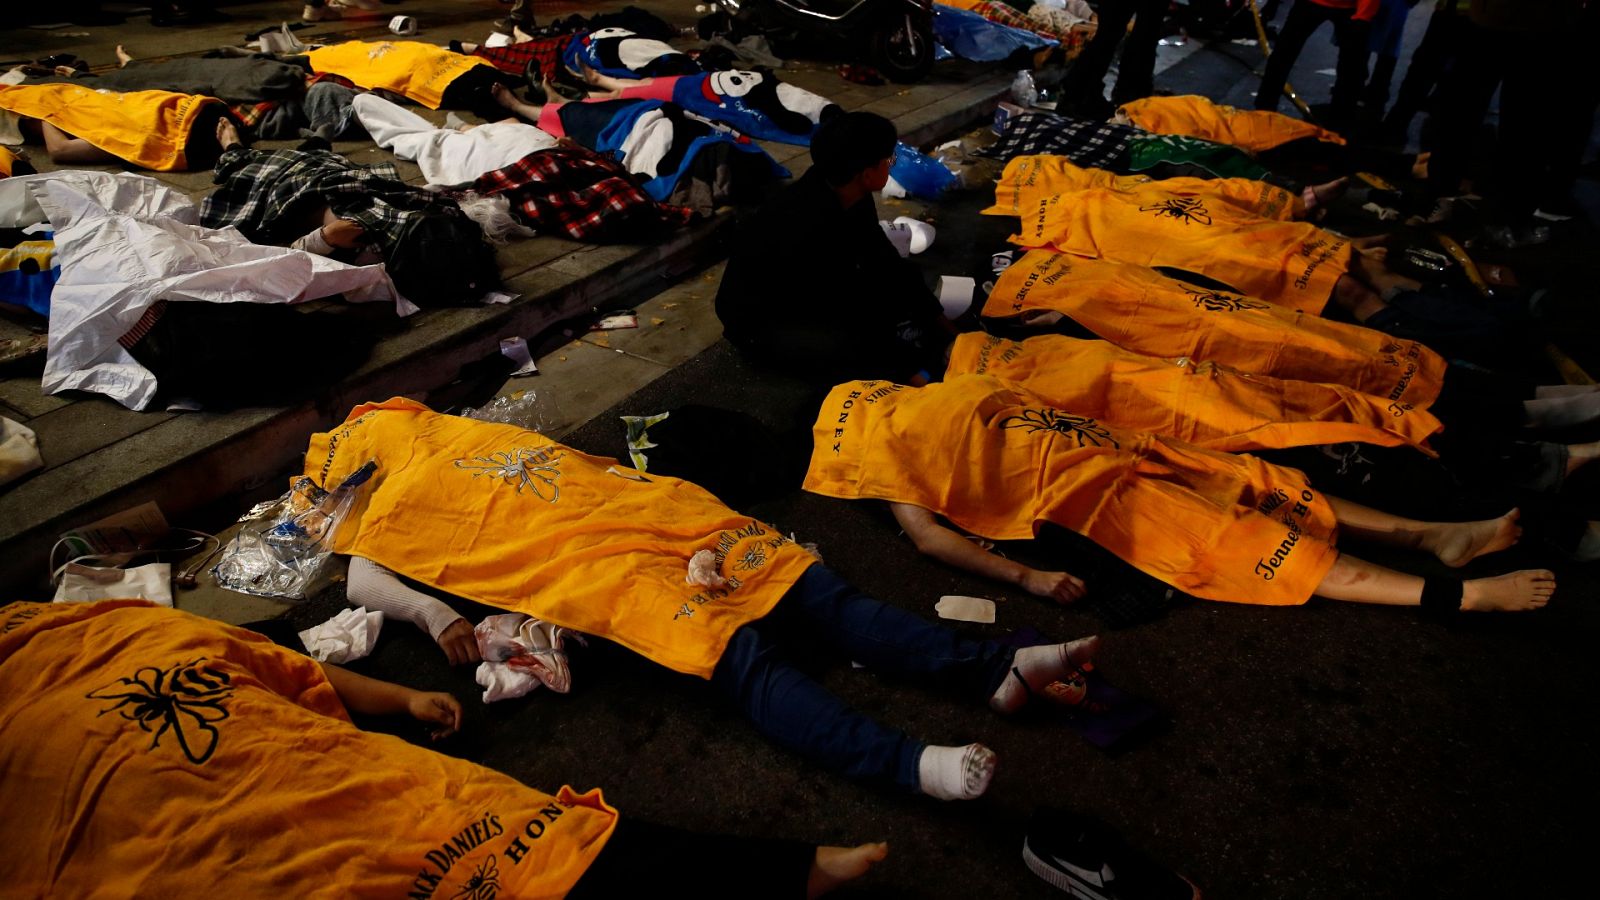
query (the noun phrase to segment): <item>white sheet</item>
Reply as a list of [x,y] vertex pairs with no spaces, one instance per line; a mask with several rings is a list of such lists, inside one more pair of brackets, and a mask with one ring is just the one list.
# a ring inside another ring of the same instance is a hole
[[54,229],[61,277],[52,293],[48,353],[41,387],[49,394],[75,388],[104,394],[133,410],[145,409],[156,392],[156,378],[116,343],[158,299],[211,302],[294,303],[342,293],[350,301],[394,301],[400,314],[416,309],[397,294],[382,265],[352,266],[302,251],[252,244],[237,229],[208,229],[194,225],[198,214],[189,200],[150,177],[125,173],[71,172],[7,179],[3,187],[23,182]]
[[399,158],[417,162],[429,184],[452,185],[474,180],[481,175],[517,161],[530,153],[553,147],[557,141],[554,137],[532,125],[519,122],[500,122],[481,125],[464,132],[439,127],[413,112],[373,94],[360,94],[352,101],[356,116],[378,145],[395,153]]

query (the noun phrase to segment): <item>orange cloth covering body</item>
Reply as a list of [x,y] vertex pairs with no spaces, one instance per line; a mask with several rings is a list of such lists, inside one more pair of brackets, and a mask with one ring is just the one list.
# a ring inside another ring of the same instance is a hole
[[205,105],[222,103],[210,97],[153,90],[120,93],[102,92],[75,84],[44,84],[40,85],[0,85],[0,107],[18,115],[47,121],[65,132],[134,165],[157,171],[181,171],[187,168],[185,149],[193,124]]
[[15,856],[7,865],[7,889],[19,896],[100,897],[184,897],[199,894],[245,898],[330,896],[413,897],[489,896],[466,889],[492,881],[503,897],[560,897],[573,886],[607,841],[618,817],[597,790],[582,795],[564,787],[553,797],[480,766],[354,727],[319,664],[250,632],[136,600],[89,604],[16,603],[0,608],[0,744],[7,815],[0,816],[0,838]]
[[16,165],[18,158],[15,153],[6,147],[0,146],[0,177],[10,177],[15,174]]
[[1247,110],[1216,104],[1207,98],[1196,95],[1149,97],[1125,104],[1117,111],[1134,126],[1153,133],[1188,136],[1234,146],[1252,153],[1272,149],[1295,140],[1309,138],[1341,145],[1347,143],[1342,136],[1305,121],[1271,111]]
[[1010,317],[1034,310],[1059,312],[1120,348],[1147,356],[1214,363],[1245,372],[1291,380],[1340,385],[1396,405],[1402,412],[1428,409],[1439,396],[1447,364],[1441,356],[1415,341],[1403,340],[1364,327],[1331,321],[1235,295],[1194,287],[1143,267],[1036,249],[1024,255],[998,278],[982,312],[987,317]]
[[1430,412],[1400,409],[1392,413],[1389,401],[1338,385],[1289,380],[1250,374],[1209,362],[1149,357],[1124,350],[1106,341],[1085,340],[1059,335],[1041,335],[1019,342],[974,332],[961,335],[954,343],[947,371],[950,375],[987,374],[1019,386],[1052,406],[1125,428],[1174,438],[1208,449],[1230,452],[1330,444],[1353,441],[1383,446],[1410,445],[1431,454],[1426,439],[1443,427]]
[[314,72],[338,75],[365,89],[381,89],[400,94],[430,109],[439,109],[445,90],[456,78],[476,66],[491,65],[487,60],[450,51],[444,48],[416,41],[393,41],[369,42],[351,41],[310,50],[307,54]]
[[[611,639],[670,669],[709,678],[734,630],[767,614],[815,559],[771,526],[732,511],[702,487],[674,478],[637,472],[610,459],[589,456],[521,428],[434,413],[416,402],[398,399],[357,407],[339,429],[312,437],[305,464],[305,475],[331,489],[371,459],[378,467],[333,539],[335,552],[368,558],[405,576],[469,600],[530,615],[571,629]],[[702,549],[713,552],[724,587],[687,584],[689,558]]]
[[996,186],[994,207],[984,210],[984,214],[1022,216],[1025,210],[1038,210],[1039,201],[1052,195],[1092,189],[1103,189],[1132,194],[1145,185],[1156,183],[1163,187],[1230,204],[1249,214],[1282,221],[1293,221],[1302,206],[1290,191],[1265,182],[1242,178],[1205,179],[1186,177],[1157,180],[1144,175],[1119,175],[1102,169],[1079,167],[1063,156],[1051,155],[1016,156],[1006,166]]
[[1164,187],[1165,182],[1150,182],[1127,192],[1095,189],[1041,197],[1020,216],[1020,232],[1011,242],[1030,248],[1052,247],[1083,257],[1103,258],[1150,267],[1170,267],[1205,276],[1255,298],[1316,315],[1322,313],[1338,280],[1348,270],[1354,250],[1346,239],[1306,223],[1277,221],[1248,214],[1229,204],[1216,202],[1203,194]]
[[826,496],[903,502],[931,510],[971,533],[993,540],[1029,539],[1045,521],[1078,532],[1146,573],[1195,596],[1216,600],[1271,605],[1300,604],[1310,597],[1336,559],[1334,514],[1326,498],[1312,491],[1303,473],[1252,458],[1205,450],[1171,439],[1119,428],[1048,405],[1044,400],[989,376],[966,375],[919,389],[865,380],[838,385],[827,397],[813,429],[814,449],[804,489]]

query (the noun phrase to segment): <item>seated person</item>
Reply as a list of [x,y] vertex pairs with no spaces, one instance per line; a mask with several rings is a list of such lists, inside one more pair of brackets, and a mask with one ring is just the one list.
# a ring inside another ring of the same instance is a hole
[[481,896],[483,885],[497,886],[502,896],[616,896],[658,888],[662,852],[715,852],[721,859],[697,886],[715,895],[754,888],[816,895],[863,873],[886,854],[886,844],[820,848],[794,842],[704,836],[620,817],[598,791],[542,793],[495,771],[352,725],[351,714],[411,716],[439,739],[458,730],[463,710],[454,697],[389,684],[293,653],[250,631],[138,601],[113,600],[90,604],[14,603],[0,608],[0,746],[5,746],[8,813],[0,823],[0,837],[20,853],[8,877],[22,894],[89,897],[112,883],[142,896],[186,896],[200,883],[242,897],[344,893],[392,896]]
[[0,85],[0,114],[18,116],[24,137],[43,143],[52,162],[62,165],[89,165],[121,162],[156,171],[202,171],[213,166],[222,149],[218,141],[218,125],[230,116],[227,107],[216,98],[154,90],[125,93],[105,93],[76,84]]
[[226,121],[217,131],[225,150],[217,162],[214,181],[220,186],[204,199],[199,222],[207,228],[235,227],[256,243],[291,246],[351,263],[381,258],[398,290],[410,301],[424,307],[473,304],[499,283],[493,247],[484,241],[482,229],[452,200],[403,182],[392,165],[359,166],[332,151],[252,150],[244,147]]
[[824,121],[811,142],[812,168],[740,227],[718,293],[715,308],[729,340],[751,359],[824,386],[841,377],[875,376],[922,384],[941,366],[943,350],[954,330],[914,265],[901,257],[880,227],[872,194],[886,184],[898,139],[892,122],[870,113],[845,113]]
[[1346,143],[1342,136],[1305,121],[1264,109],[1242,110],[1215,103],[1202,95],[1148,97],[1121,104],[1113,121],[1131,125],[1152,133],[1188,136],[1233,146],[1252,153],[1275,149],[1294,141],[1308,139],[1339,145]]
[[405,97],[430,109],[456,109],[469,111],[488,121],[503,118],[504,111],[491,92],[494,84],[516,87],[521,80],[498,70],[486,60],[418,41],[389,41],[373,42],[350,41],[311,49],[306,55],[314,72],[337,75],[364,89],[382,89]]
[[850,709],[790,663],[781,649],[784,635],[799,629],[873,670],[961,691],[1004,714],[1020,709],[1030,695],[1090,661],[1098,639],[1012,650],[994,641],[975,641],[860,593],[773,527],[734,512],[702,488],[674,478],[636,471],[511,426],[440,415],[412,401],[398,399],[356,408],[336,431],[312,436],[304,474],[322,486],[336,485],[373,462],[376,470],[331,538],[333,551],[352,556],[349,599],[426,628],[455,663],[474,660],[473,626],[436,599],[402,586],[391,571],[443,592],[616,642],[669,669],[708,680],[742,709],[767,737],[836,771],[944,799],[971,799],[987,790],[996,756],[981,744],[934,747]]
[[1513,545],[1520,535],[1516,509],[1494,520],[1456,523],[1422,522],[1396,517],[1315,492],[1302,473],[1253,458],[1207,451],[1175,440],[1117,428],[1048,405],[1030,394],[988,376],[968,375],[920,388],[861,381],[838,385],[827,397],[813,429],[814,449],[804,488],[827,497],[886,500],[919,550],[958,567],[1016,584],[1037,595],[1068,603],[1084,594],[1084,584],[1066,572],[1043,572],[993,555],[937,522],[935,515],[987,540],[1028,540],[1045,521],[1077,532],[1147,574],[1194,596],[1213,600],[1270,605],[1304,604],[1312,595],[1355,602],[1422,607],[1428,612],[1532,610],[1546,605],[1556,586],[1551,571],[1531,570],[1472,580],[1416,577],[1374,565],[1334,549],[1339,534],[1424,550],[1451,567]]

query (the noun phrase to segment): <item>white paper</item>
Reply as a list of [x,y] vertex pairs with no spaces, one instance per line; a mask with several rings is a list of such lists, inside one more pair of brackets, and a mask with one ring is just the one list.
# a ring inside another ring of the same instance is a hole
[[996,608],[994,602],[988,599],[957,595],[944,595],[936,605],[936,610],[940,618],[951,620],[990,624],[996,622]]
[[512,377],[524,376],[538,373],[537,366],[524,339],[520,337],[505,338],[500,341],[500,350],[502,354],[517,364],[518,368],[511,373]]

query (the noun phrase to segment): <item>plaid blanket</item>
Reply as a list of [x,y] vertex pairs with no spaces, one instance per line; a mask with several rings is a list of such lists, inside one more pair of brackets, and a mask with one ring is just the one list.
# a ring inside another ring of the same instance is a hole
[[286,245],[304,235],[307,214],[326,205],[341,218],[358,222],[387,256],[415,216],[449,202],[430,192],[404,183],[392,163],[359,166],[330,151],[254,150],[236,146],[224,152],[216,165],[214,180],[219,187],[205,198],[201,210],[201,225],[213,228],[235,226],[254,243]]
[[520,77],[531,68],[543,79],[554,80],[558,76],[562,52],[571,39],[571,33],[545,37],[537,37],[532,40],[494,48],[480,45],[470,54],[484,59],[500,70]]
[[667,228],[683,227],[695,216],[692,210],[655,202],[619,163],[583,147],[558,147],[532,153],[515,163],[484,174],[469,185],[456,188],[454,194],[469,190],[481,195],[507,195],[514,214],[534,229],[557,232],[579,241],[620,241],[648,236]]
[[1006,161],[1018,156],[1045,154],[1065,156],[1078,166],[1117,169],[1132,140],[1146,133],[1137,128],[1091,120],[1072,118],[1051,113],[1025,113],[1011,117],[999,141],[982,151],[982,155]]

